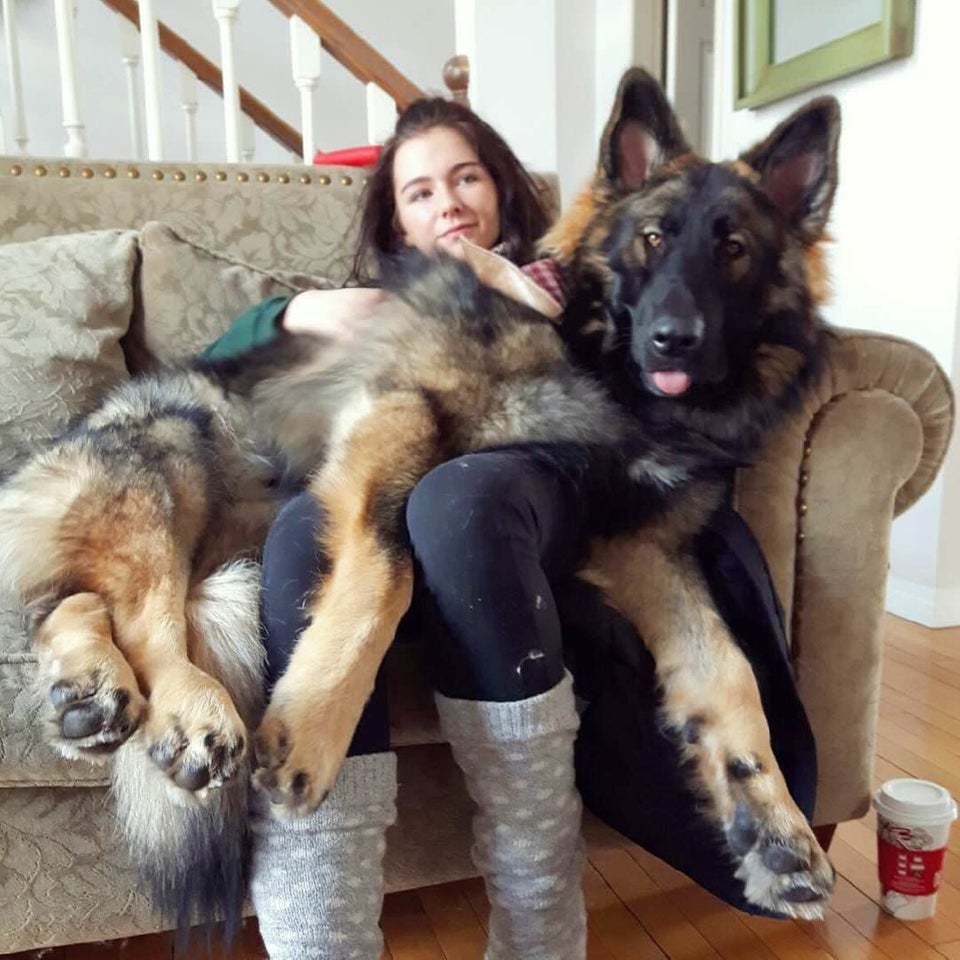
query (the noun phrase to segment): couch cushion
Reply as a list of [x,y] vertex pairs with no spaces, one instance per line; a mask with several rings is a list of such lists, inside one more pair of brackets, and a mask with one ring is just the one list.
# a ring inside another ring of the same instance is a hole
[[134,319],[129,337],[125,343],[132,370],[153,369],[159,364],[192,358],[222,335],[235,319],[257,302],[277,295],[292,295],[304,289],[338,286],[328,279],[291,271],[262,269],[226,253],[214,249],[163,222],[153,221],[143,227],[140,238],[142,260]]
[[136,260],[136,232],[127,230],[107,230],[45,238],[0,246],[0,418],[0,473],[11,470],[42,442],[62,431],[72,418],[93,408],[105,392],[128,376],[119,340],[128,330],[133,304],[133,276]]
[[[14,469],[45,440],[62,432],[71,419],[93,408],[105,392],[128,377],[119,341],[128,329],[133,303],[133,277],[136,261],[136,231],[106,230],[46,238],[0,246],[0,442],[0,473]],[[31,688],[36,666],[23,629],[15,598],[3,595],[0,599],[0,785],[42,784],[91,784],[105,782],[102,768],[65,761],[42,742],[36,699]]]

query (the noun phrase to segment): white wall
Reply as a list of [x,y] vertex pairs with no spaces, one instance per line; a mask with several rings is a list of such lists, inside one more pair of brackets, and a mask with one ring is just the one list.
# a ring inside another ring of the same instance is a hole
[[[442,64],[455,53],[453,0],[327,0],[327,5],[414,82],[429,91],[446,93],[442,80]],[[132,157],[126,111],[125,74],[120,57],[116,16],[97,0],[79,0],[77,21],[78,69],[81,76],[80,102],[91,157],[125,159]],[[20,0],[17,19],[22,46],[21,61],[28,120],[29,152],[35,155],[62,155],[65,138],[60,126],[59,81],[54,26],[53,0]],[[240,83],[295,128],[299,128],[299,97],[291,79],[288,22],[266,0],[243,0],[237,31],[237,67]],[[314,123],[321,148],[329,149],[360,144],[367,140],[364,86],[325,53]],[[161,19],[213,62],[220,63],[218,31],[209,0],[165,0],[155,5]],[[164,55],[160,66],[164,92],[164,146],[167,159],[184,159],[186,152],[184,124],[178,100],[178,76],[174,63]],[[222,161],[225,155],[221,98],[199,85],[198,152],[200,161]],[[6,76],[6,54],[0,44],[0,109],[7,125],[7,152],[17,151],[11,133],[13,112]],[[267,137],[257,135],[256,160],[288,162],[291,155]]]
[[558,67],[555,97],[557,116],[557,143],[556,170],[560,180],[563,203],[569,202],[588,180],[596,164],[597,145],[594,127],[595,92],[597,80],[596,71],[590,68],[595,54],[599,0],[583,0],[579,4],[563,0],[557,4],[557,51]]
[[[475,17],[472,32],[474,47],[471,53],[477,84],[471,91],[471,106],[502,134],[522,161],[535,170],[555,170],[557,165],[557,13],[555,0],[482,0],[469,6],[469,15]],[[578,5],[582,0],[569,0]]]
[[[757,110],[732,110],[734,82],[732,50],[734,2],[719,0],[717,7],[716,81],[720,85],[713,143],[715,156],[730,156],[764,136],[780,120],[810,96],[827,91],[837,96],[844,112],[839,161],[840,185],[830,231],[837,238],[831,256],[835,295],[826,313],[830,321],[843,326],[874,329],[914,340],[932,352],[957,386],[960,369],[960,185],[956,172],[960,148],[960,126],[954,119],[960,72],[955,40],[960,34],[960,3],[918,2],[914,55]],[[892,611],[937,627],[960,622],[960,465],[954,454],[934,488],[894,525],[888,605]]]
[[471,56],[471,105],[503,134],[520,158],[534,169],[557,171],[564,204],[588,182],[596,164],[599,136],[610,110],[621,73],[632,64],[639,63],[658,73],[661,34],[660,0],[488,0],[456,0],[461,51]]

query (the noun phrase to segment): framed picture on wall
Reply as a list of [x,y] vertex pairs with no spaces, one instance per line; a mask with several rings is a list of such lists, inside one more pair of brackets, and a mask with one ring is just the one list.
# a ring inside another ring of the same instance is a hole
[[915,0],[735,0],[736,4],[736,108],[755,107],[784,98],[822,83],[898,58],[906,57],[912,52]]

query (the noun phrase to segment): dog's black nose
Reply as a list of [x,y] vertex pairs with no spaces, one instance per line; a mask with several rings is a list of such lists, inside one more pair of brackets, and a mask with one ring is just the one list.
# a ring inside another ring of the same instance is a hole
[[682,317],[664,317],[657,321],[651,334],[651,340],[653,351],[664,358],[679,358],[696,351],[704,340],[704,322],[699,314]]

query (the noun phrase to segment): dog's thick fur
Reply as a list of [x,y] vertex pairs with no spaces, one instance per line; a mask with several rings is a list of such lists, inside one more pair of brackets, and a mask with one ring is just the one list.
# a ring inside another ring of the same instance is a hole
[[[411,598],[412,569],[403,508],[412,487],[433,465],[466,452],[517,443],[576,477],[594,516],[596,538],[584,571],[635,624],[656,659],[666,722],[686,744],[696,785],[729,846],[752,903],[788,914],[815,917],[832,889],[834,873],[777,769],[753,674],[714,609],[689,549],[693,538],[717,503],[730,468],[748,462],[766,433],[796,407],[816,373],[825,334],[815,314],[817,252],[835,190],[839,113],[833,99],[814,100],[736,162],[712,165],[691,154],[658,85],[640,70],[625,75],[603,139],[594,184],[545,243],[566,268],[573,296],[559,331],[539,315],[479,284],[463,264],[402,258],[387,285],[397,294],[358,350],[334,358],[317,339],[284,335],[243,366],[225,362],[126,386],[47,452],[26,464],[0,491],[0,568],[25,600],[53,613],[35,617],[42,680],[54,742],[71,755],[104,756],[121,744],[142,759],[138,783],[163,780],[193,818],[183,834],[168,824],[161,844],[134,827],[167,908],[236,907],[236,845],[225,875],[198,872],[194,860],[230,845],[225,832],[210,833],[224,810],[242,820],[246,727],[256,713],[251,676],[218,650],[209,616],[196,613],[221,564],[257,544],[276,505],[268,464],[280,462],[293,478],[306,479],[327,520],[322,542],[329,562],[311,601],[309,622],[258,726],[254,781],[283,811],[304,814],[322,802],[333,783],[386,649]],[[225,904],[187,879],[223,889]]]

